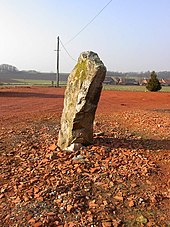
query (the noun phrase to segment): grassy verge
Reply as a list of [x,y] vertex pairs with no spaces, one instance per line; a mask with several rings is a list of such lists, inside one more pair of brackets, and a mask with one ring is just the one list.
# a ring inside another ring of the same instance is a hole
[[[124,91],[139,91],[144,92],[148,90],[144,87],[146,86],[136,86],[120,85],[104,85],[103,88],[103,90],[109,90]],[[160,92],[170,92],[170,85],[169,87],[167,86],[163,86]]]
[[[56,82],[54,80],[53,83],[49,80],[28,80],[24,79],[16,80],[18,79],[14,80],[17,82],[13,83],[0,83],[0,86],[22,86],[26,85],[31,86],[55,86],[56,84]],[[104,85],[103,88],[103,90],[107,90],[124,91],[138,91],[145,92],[148,90],[144,87],[146,86],[138,86],[120,85]],[[170,92],[170,86],[163,86],[160,92]],[[65,81],[60,81],[59,84],[61,86],[66,86],[67,82]]]
[[[34,86],[55,86],[56,84],[56,82],[55,81],[45,80],[29,80],[23,79],[17,80],[16,78],[15,82],[8,83],[4,83],[0,84],[2,86],[27,86],[25,85]],[[64,81],[60,81],[59,84],[61,86],[65,86],[66,84],[66,82]]]

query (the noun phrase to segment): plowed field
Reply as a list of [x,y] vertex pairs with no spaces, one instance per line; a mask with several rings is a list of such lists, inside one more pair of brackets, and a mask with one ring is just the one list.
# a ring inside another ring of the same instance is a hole
[[0,187],[0,226],[110,226],[170,226],[170,154],[170,93],[155,92],[103,91],[101,96],[96,115],[94,130],[94,145],[82,148],[78,153],[68,153],[60,151],[56,145],[58,132],[60,127],[60,119],[63,107],[64,93],[64,88],[24,87],[0,88],[0,158],[1,164]]

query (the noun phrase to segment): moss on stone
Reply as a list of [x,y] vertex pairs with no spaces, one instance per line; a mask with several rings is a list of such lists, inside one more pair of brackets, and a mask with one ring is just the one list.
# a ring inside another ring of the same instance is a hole
[[81,61],[81,63],[79,62],[75,67],[76,72],[75,76],[75,80],[77,80],[81,82],[81,83],[86,79],[87,73],[86,74],[87,66],[87,60],[83,60],[85,61]]

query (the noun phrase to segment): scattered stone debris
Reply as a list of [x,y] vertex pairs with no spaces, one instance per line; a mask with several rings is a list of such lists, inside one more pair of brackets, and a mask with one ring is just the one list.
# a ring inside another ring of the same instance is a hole
[[[169,200],[167,185],[162,188],[153,180],[162,176],[156,163],[152,161],[148,148],[142,146],[143,140],[127,131],[123,131],[116,122],[112,122],[107,119],[106,124],[102,123],[105,118],[98,118],[98,123],[95,127],[94,145],[79,148],[77,151],[62,151],[54,144],[57,144],[56,134],[59,130],[54,123],[55,127],[40,124],[27,126],[26,128],[9,130],[0,135],[4,139],[8,137],[11,143],[3,145],[1,153],[1,191],[0,198],[1,202],[0,206],[1,210],[1,226],[133,226],[142,225],[155,226],[159,225],[164,226],[167,220],[166,212],[160,209],[161,205]],[[101,134],[100,131],[106,132]]]

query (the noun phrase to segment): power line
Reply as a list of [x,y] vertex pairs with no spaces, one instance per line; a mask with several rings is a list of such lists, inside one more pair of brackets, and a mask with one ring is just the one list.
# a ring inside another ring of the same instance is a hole
[[98,17],[102,12],[112,1],[113,0],[110,0],[96,15],[83,27],[80,31],[67,42],[64,44],[66,45],[70,43],[72,41],[83,31]]
[[62,46],[70,58],[74,61],[76,61],[69,53],[62,42],[61,39],[59,39]]

